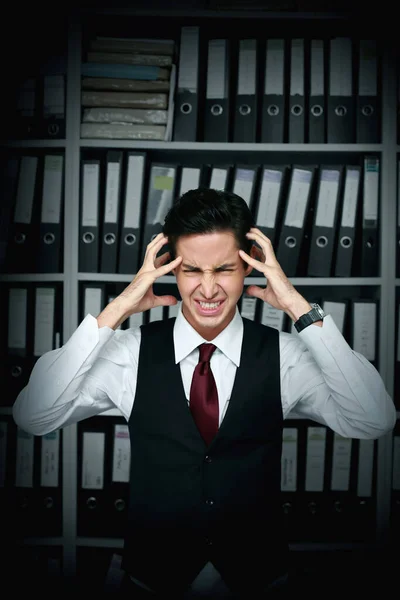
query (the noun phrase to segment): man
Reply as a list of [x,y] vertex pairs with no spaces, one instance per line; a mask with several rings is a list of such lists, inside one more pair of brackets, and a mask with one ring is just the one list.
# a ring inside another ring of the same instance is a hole
[[[393,429],[396,418],[394,406],[375,367],[350,348],[330,317],[317,312],[293,286],[278,264],[270,241],[255,226],[245,201],[232,193],[201,189],[189,191],[178,199],[166,217],[163,231],[148,245],[142,267],[126,289],[96,317],[89,314],[62,348],[49,352],[37,361],[28,384],[14,403],[13,417],[20,426],[38,436],[117,406],[128,421],[131,446],[131,495],[122,566],[129,576],[127,594],[161,597],[188,598],[209,593],[209,597],[266,598],[284,582],[288,571],[288,547],[283,534],[280,495],[280,468],[283,420],[289,415],[299,415],[323,424],[342,435],[357,438],[378,438]],[[236,306],[243,292],[244,280],[254,268],[266,277],[267,287],[250,285],[246,292],[284,311],[301,331],[297,336],[243,319]],[[151,285],[167,273],[174,273],[182,302],[177,318],[151,323],[136,329],[116,330],[131,314],[178,302],[172,295],[156,296]],[[199,346],[211,342],[213,353],[199,364]],[[208,387],[202,398],[199,390],[205,380]],[[168,241],[169,252],[160,253]]]

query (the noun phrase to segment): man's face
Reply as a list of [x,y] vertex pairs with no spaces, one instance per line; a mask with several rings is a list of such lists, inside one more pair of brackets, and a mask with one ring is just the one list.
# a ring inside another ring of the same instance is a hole
[[234,316],[237,303],[243,291],[244,279],[252,269],[249,265],[247,269],[238,253],[238,248],[233,232],[215,232],[208,234],[194,234],[180,237],[176,245],[176,256],[182,256],[182,261],[174,271],[177,280],[177,284],[182,300],[182,308],[184,316],[196,331],[205,339],[210,340],[214,338],[227,326]]

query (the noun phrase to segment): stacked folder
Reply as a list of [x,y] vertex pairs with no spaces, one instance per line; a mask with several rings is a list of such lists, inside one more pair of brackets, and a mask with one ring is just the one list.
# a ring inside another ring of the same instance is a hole
[[117,38],[98,36],[91,40],[84,54],[81,66],[81,103],[82,107],[81,128],[81,138],[170,140],[175,82],[175,40],[159,39]]

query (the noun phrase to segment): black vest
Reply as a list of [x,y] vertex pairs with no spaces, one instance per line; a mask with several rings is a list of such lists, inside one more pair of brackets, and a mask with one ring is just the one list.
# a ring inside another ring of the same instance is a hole
[[228,586],[235,592],[257,592],[287,570],[287,545],[284,535],[280,497],[282,434],[283,422],[280,387],[279,331],[244,318],[244,332],[240,366],[237,371],[230,401],[219,431],[209,447],[203,441],[192,418],[185,395],[179,365],[174,362],[173,329],[175,318],[163,321],[156,321],[142,327],[136,396],[129,422],[131,446],[130,502],[122,568],[154,590],[167,593],[184,591],[208,561],[212,562]]

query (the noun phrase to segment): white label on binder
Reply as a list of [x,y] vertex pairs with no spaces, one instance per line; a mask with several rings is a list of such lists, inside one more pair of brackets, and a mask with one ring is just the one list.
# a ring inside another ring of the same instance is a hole
[[5,421],[0,421],[0,489],[5,487],[6,474],[7,456],[7,433],[8,423]]
[[238,68],[238,80],[237,95],[255,95],[256,91],[256,40],[250,39],[240,41]]
[[43,487],[58,487],[59,481],[59,459],[60,437],[59,431],[55,431],[44,435],[41,439],[41,472],[40,485]]
[[45,117],[54,116],[61,118],[65,116],[65,100],[64,77],[63,75],[46,75],[44,78],[44,83],[43,88],[44,92],[43,97],[43,114]]
[[324,485],[325,450],[326,446],[326,427],[307,427],[307,442],[306,463],[305,486],[305,491],[314,491],[318,492],[323,491]]
[[330,45],[330,61],[329,84],[329,92],[330,96],[352,97],[352,39],[345,37],[339,37],[331,40]]
[[168,211],[172,205],[173,201],[173,194],[176,170],[174,168],[154,166],[152,169],[151,185],[150,189],[155,198],[151,198],[148,204],[147,222],[153,224],[162,224]]
[[33,475],[34,453],[34,436],[17,427],[16,468],[16,474],[15,487],[22,487],[33,488]]
[[358,87],[358,96],[377,96],[377,47],[376,40],[360,40],[359,72]]
[[207,83],[206,84],[206,99],[223,99],[227,97],[226,80],[226,48],[227,40],[223,39],[215,39],[209,40],[208,49]]
[[282,457],[281,462],[281,491],[297,491],[297,454],[298,432],[297,428],[285,427],[283,431]]
[[178,86],[179,91],[187,90],[193,93],[197,93],[198,79],[199,45],[199,27],[195,26],[183,26],[181,29],[181,37],[179,53]]
[[244,317],[254,321],[255,317],[255,313],[257,304],[256,302],[258,300],[254,297],[249,297],[243,296],[241,310],[241,315]]
[[356,213],[358,194],[360,179],[360,171],[357,169],[347,169],[346,172],[343,201],[343,206],[341,220],[341,226],[346,227],[355,228]]
[[264,169],[259,197],[259,203],[256,221],[257,225],[270,228],[274,228],[276,224],[276,220],[282,176],[282,172],[278,170],[268,169]]
[[311,64],[310,87],[310,96],[324,96],[324,48],[323,40],[311,40]]
[[140,226],[141,204],[144,175],[144,156],[136,155],[131,155],[128,160],[127,175],[126,194],[124,210],[125,211],[123,225],[124,227],[138,229]]
[[55,304],[55,288],[36,288],[35,320],[34,329],[34,356],[39,356],[53,349],[54,318]]
[[9,295],[8,326],[8,349],[19,349],[26,350],[27,319],[27,288],[9,288]]
[[236,175],[234,183],[233,193],[234,193],[242,197],[246,202],[249,207],[254,180],[254,171],[250,169],[245,169],[237,168]]
[[103,489],[104,485],[104,466],[105,444],[105,433],[101,432],[89,432],[87,431],[83,433],[83,445],[82,468],[82,489]]
[[262,305],[262,309],[261,324],[273,327],[281,331],[283,330],[283,326],[285,314],[283,311],[272,306],[265,302]]
[[22,156],[21,160],[16,199],[15,204],[14,222],[19,223],[30,224],[32,217],[32,211],[34,199],[38,158],[33,156]]
[[352,445],[352,439],[344,437],[335,432],[334,431],[333,452],[332,472],[331,479],[331,489],[337,491],[348,491],[349,489],[351,455]]
[[326,227],[333,228],[339,188],[340,171],[328,169],[323,169],[321,173],[320,187],[317,202],[316,225],[318,227]]
[[85,289],[84,306],[84,316],[90,313],[91,315],[95,316],[99,315],[102,309],[101,302],[102,292],[101,288],[89,287]]
[[112,478],[112,482],[119,482],[128,483],[130,476],[130,441],[128,425],[115,425],[114,430],[114,448],[113,455]]
[[374,440],[370,439],[359,439],[359,446],[358,468],[357,477],[357,496],[362,497],[372,497],[373,470],[374,448]]
[[324,301],[323,304],[323,309],[325,313],[331,315],[335,324],[341,333],[343,334],[344,326],[345,313],[346,307],[344,302]]
[[378,208],[379,186],[379,159],[371,158],[365,158],[364,185],[363,208],[363,221],[371,221],[376,223],[378,218]]
[[17,110],[21,117],[34,117],[36,94],[36,78],[29,78],[24,80],[22,84],[18,90],[18,94],[16,100],[16,106]]
[[42,223],[59,223],[60,221],[61,210],[62,188],[63,162],[63,155],[45,155],[43,188],[42,195],[41,220]]
[[226,186],[227,178],[227,169],[225,169],[214,167],[212,171],[210,183],[210,189],[221,190],[225,190]]
[[200,179],[200,168],[183,167],[181,172],[181,176],[180,189],[179,195],[182,195],[188,191],[193,189],[197,189],[199,187]]
[[293,172],[287,209],[285,217],[285,225],[289,227],[303,228],[307,202],[310,188],[312,173],[308,170],[294,168]]
[[354,337],[353,347],[354,351],[358,352],[364,355],[369,361],[375,361],[376,330],[376,304],[373,302],[355,302],[353,316],[354,320],[353,327],[353,339]]
[[268,39],[266,49],[265,81],[264,91],[265,95],[279,95],[283,96],[284,92],[284,39]]
[[109,223],[117,223],[118,219],[119,193],[120,163],[118,162],[113,162],[109,161],[107,165],[106,192],[104,218],[104,222]]
[[301,39],[293,39],[291,43],[291,55],[290,78],[290,96],[297,95],[304,96],[304,41]]
[[176,305],[172,305],[168,307],[168,318],[175,317],[177,316],[180,310],[181,304],[182,303],[178,301]]
[[85,163],[83,170],[83,191],[82,214],[82,226],[87,227],[96,227],[98,224],[98,210],[99,188],[99,181],[100,167],[98,163]]

